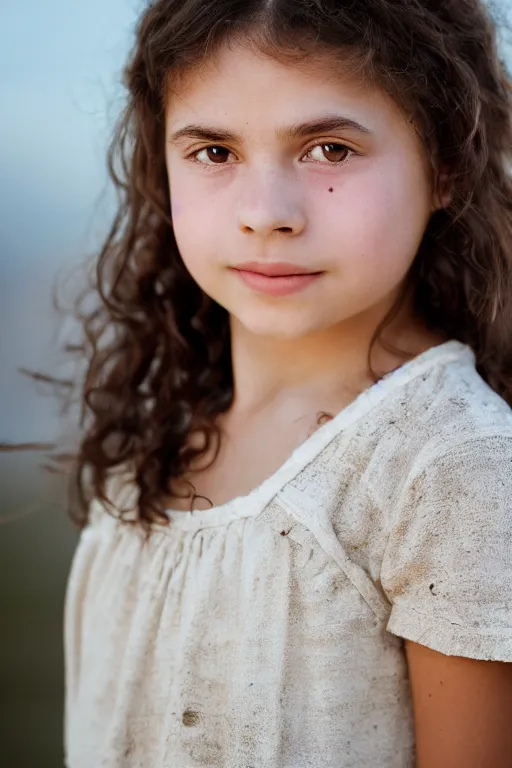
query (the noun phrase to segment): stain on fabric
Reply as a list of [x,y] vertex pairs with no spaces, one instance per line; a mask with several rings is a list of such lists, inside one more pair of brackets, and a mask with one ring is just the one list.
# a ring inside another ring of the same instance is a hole
[[199,713],[193,710],[189,709],[184,711],[182,718],[182,721],[185,726],[190,727],[197,726],[200,722],[200,717]]

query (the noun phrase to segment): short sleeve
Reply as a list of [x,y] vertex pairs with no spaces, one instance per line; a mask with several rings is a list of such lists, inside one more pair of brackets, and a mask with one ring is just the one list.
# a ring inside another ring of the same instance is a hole
[[512,661],[512,434],[476,436],[430,454],[411,475],[403,494],[391,529],[382,564],[381,584],[392,606],[387,628],[390,633],[418,643],[445,654],[484,660]]

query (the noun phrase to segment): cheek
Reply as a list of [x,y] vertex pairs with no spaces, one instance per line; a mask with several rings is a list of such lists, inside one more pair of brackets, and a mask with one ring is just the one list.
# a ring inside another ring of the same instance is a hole
[[171,210],[174,232],[179,251],[185,264],[195,278],[198,271],[204,271],[208,265],[213,263],[216,245],[220,242],[220,234],[223,228],[221,214],[218,203],[218,197],[204,190],[203,185],[199,185],[186,174],[180,175],[178,171],[170,176],[170,188]]
[[406,168],[395,162],[385,166],[369,166],[366,172],[355,172],[342,183],[332,182],[333,193],[324,193],[324,202],[317,215],[324,232],[330,233],[330,252],[335,254],[341,268],[353,269],[354,277],[369,280],[383,278],[401,278],[414,259],[430,216],[429,201],[429,187],[419,168]]

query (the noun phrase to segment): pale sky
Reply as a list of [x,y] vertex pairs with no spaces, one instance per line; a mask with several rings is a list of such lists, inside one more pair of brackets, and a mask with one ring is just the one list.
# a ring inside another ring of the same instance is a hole
[[108,219],[108,199],[100,198],[106,182],[105,159],[109,128],[121,105],[120,75],[132,37],[135,18],[144,0],[25,0],[11,3],[1,0],[2,45],[0,49],[0,91],[2,110],[0,130],[0,440],[25,440],[53,437],[55,407],[51,399],[37,397],[31,384],[15,372],[18,365],[52,370],[52,328],[56,325],[50,310],[50,293],[56,272],[81,259],[98,240],[97,233]]
[[[2,112],[0,135],[0,440],[42,440],[52,437],[57,423],[53,401],[35,396],[33,386],[15,372],[18,365],[52,371],[55,365],[51,342],[53,323],[49,293],[57,271],[77,262],[98,240],[98,234],[109,217],[109,197],[100,197],[106,181],[105,159],[110,127],[122,104],[120,75],[131,40],[135,19],[146,0],[24,0],[20,2],[0,1],[2,44],[0,48],[0,93]],[[512,0],[503,0],[511,11]]]

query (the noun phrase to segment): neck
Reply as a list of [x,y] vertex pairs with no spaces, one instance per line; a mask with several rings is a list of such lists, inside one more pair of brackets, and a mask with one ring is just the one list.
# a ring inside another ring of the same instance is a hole
[[[337,393],[350,393],[354,396],[373,383],[368,363],[368,357],[374,333],[390,307],[377,307],[363,317],[353,318],[338,325],[308,336],[291,340],[254,336],[235,319],[231,320],[232,356],[235,394],[233,408],[239,412],[251,413],[277,402],[282,398],[322,398],[327,402],[335,401]],[[405,309],[386,330],[384,336],[386,343],[407,353],[401,356],[389,351],[377,343],[372,351],[372,369],[381,376],[402,364],[409,355],[415,356],[437,343],[436,339],[413,326],[409,310]]]

